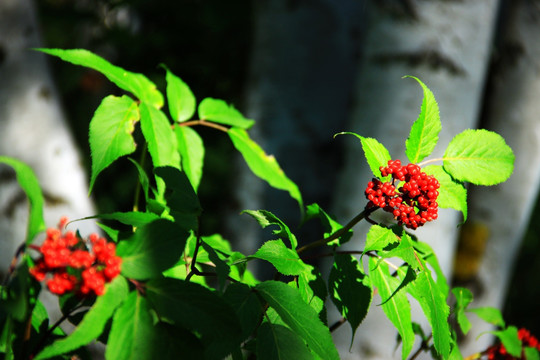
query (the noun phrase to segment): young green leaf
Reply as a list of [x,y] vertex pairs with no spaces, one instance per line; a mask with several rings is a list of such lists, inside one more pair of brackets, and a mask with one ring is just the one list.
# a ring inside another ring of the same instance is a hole
[[276,240],[271,240],[264,243],[255,254],[250,256],[252,258],[258,258],[270,262],[281,273],[285,275],[298,275],[305,271],[309,270],[308,266],[300,259],[296,251],[287,248],[281,239]]
[[511,355],[516,358],[521,358],[522,344],[521,340],[519,338],[518,333],[518,329],[514,326],[510,326],[503,330],[490,332],[498,337],[501,341],[507,352]]
[[420,84],[423,89],[424,97],[421,107],[421,111],[417,119],[412,125],[408,139],[406,141],[406,155],[411,163],[417,163],[421,161],[427,156],[431,154],[438,141],[438,135],[441,129],[441,124],[438,105],[433,94],[429,88],[417,78],[413,76],[404,76],[415,80]]
[[309,348],[323,359],[328,360],[334,359],[339,360],[339,355],[333,341],[329,330],[320,320],[314,309],[304,302],[297,290],[281,282],[273,281],[266,281],[257,285],[255,288],[265,301],[277,312],[284,323],[290,327],[292,331],[299,335],[308,344]]
[[452,293],[455,295],[456,301],[455,310],[458,324],[460,327],[462,332],[466,335],[472,326],[465,314],[465,310],[472,301],[473,297],[471,291],[466,288],[458,287],[452,289]]
[[161,66],[166,70],[166,77],[167,87],[166,92],[170,115],[174,121],[182,122],[190,119],[195,112],[196,104],[196,99],[188,85],[175,75],[164,65]]
[[483,307],[479,308],[470,308],[465,311],[474,313],[483,320],[496,326],[501,327],[505,327],[505,322],[503,318],[502,314],[499,309],[492,307]]
[[132,134],[135,128],[135,124],[139,119],[139,113],[137,105],[130,97],[126,96],[118,97],[110,95],[104,98],[94,114],[89,127],[89,143],[91,152],[92,164],[92,172],[89,189],[90,193],[98,175],[111,164],[120,157],[133,153],[136,149],[136,145]]
[[245,210],[241,212],[252,216],[258,222],[263,229],[269,226],[274,225],[279,226],[280,230],[273,230],[273,234],[278,236],[282,239],[290,242],[292,249],[296,249],[297,245],[297,240],[294,234],[290,230],[288,226],[285,223],[270,212],[265,210]]
[[122,274],[127,277],[139,280],[144,280],[160,276],[163,271],[174,265],[181,256],[185,246],[189,233],[181,228],[177,224],[165,219],[159,219],[138,228],[130,239],[119,242],[117,246],[117,253],[122,259]]
[[505,181],[509,178],[513,171],[515,157],[511,148],[506,144],[504,139],[498,134],[484,129],[476,130],[469,129],[462,132],[454,137],[448,146],[443,158],[443,165],[446,172],[459,181],[472,183],[478,185],[494,185]]
[[29,216],[25,243],[28,244],[32,242],[35,236],[46,228],[43,215],[44,198],[37,178],[33,171],[29,166],[22,162],[13,158],[4,156],[0,156],[0,163],[4,163],[13,168],[18,182],[28,198],[29,202]]
[[253,290],[247,285],[240,283],[231,283],[227,288],[224,294],[224,299],[230,303],[235,310],[242,328],[242,339],[248,338],[255,330],[260,323],[263,309],[262,305],[254,290]]
[[111,283],[106,285],[104,295],[98,297],[95,303],[72,333],[68,336],[56,341],[41,351],[34,359],[38,360],[51,358],[71,351],[88,344],[99,336],[103,331],[107,322],[112,316],[119,305],[121,305],[128,295],[128,287],[126,279],[121,276],[117,276]]
[[467,221],[467,191],[462,183],[453,179],[448,173],[443,170],[442,166],[434,165],[423,168],[424,172],[429,175],[433,175],[440,182],[439,195],[437,198],[437,203],[440,208],[451,208],[462,212],[464,218],[463,222]]
[[163,105],[163,96],[157,89],[155,84],[142,74],[130,72],[111,64],[107,61],[99,56],[87,50],[81,49],[73,49],[69,50],[57,49],[45,49],[35,49],[51,55],[56,56],[67,62],[93,69],[103,74],[112,82],[122,89],[132,93],[143,102],[149,103],[156,108],[161,108]]
[[286,360],[290,359],[301,360],[313,360],[315,359],[302,339],[297,334],[287,327],[277,324],[273,324],[269,322],[264,322],[260,327],[258,331],[256,352],[258,360]]
[[392,230],[379,225],[372,225],[366,237],[366,244],[364,249],[364,253],[370,251],[381,251],[387,246],[394,243],[398,242],[399,238],[396,236]]
[[199,105],[198,113],[201,120],[205,120],[227,125],[247,130],[254,124],[254,120],[245,118],[242,114],[231,105],[228,105],[225,101],[212,98],[204,98]]
[[174,131],[177,140],[178,152],[180,156],[182,170],[185,172],[196,192],[202,178],[205,150],[202,139],[198,133],[190,127],[184,126],[175,126]]
[[368,138],[364,137],[352,132],[343,132],[335,135],[335,136],[344,134],[348,134],[353,135],[360,139],[362,147],[367,161],[374,176],[383,181],[387,180],[390,177],[384,177],[381,175],[380,168],[382,166],[387,166],[390,159],[391,161],[391,157],[387,149],[379,142],[373,138]]
[[232,127],[228,132],[230,138],[234,146],[241,154],[249,167],[255,175],[269,183],[269,185],[277,189],[288,191],[291,197],[299,203],[301,209],[303,209],[302,197],[296,184],[287,177],[277,162],[274,156],[267,155],[261,147],[251,139],[246,131],[240,128]]
[[377,288],[380,296],[385,302],[381,305],[385,314],[394,325],[400,334],[403,345],[402,348],[402,359],[406,359],[408,355],[411,351],[414,344],[415,338],[412,325],[411,316],[410,304],[407,298],[405,291],[395,291],[400,285],[400,280],[390,275],[387,264],[383,261],[378,262],[376,259],[370,257],[369,264],[371,284],[373,288]]
[[330,297],[340,313],[349,323],[352,329],[351,346],[353,341],[356,330],[367,314],[369,308],[372,300],[372,290],[368,283],[368,279],[364,273],[358,261],[352,255],[342,254],[334,254],[335,261],[329,276]]

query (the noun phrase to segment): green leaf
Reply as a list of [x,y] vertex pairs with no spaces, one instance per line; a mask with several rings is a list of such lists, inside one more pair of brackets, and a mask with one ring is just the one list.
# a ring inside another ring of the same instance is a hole
[[166,92],[170,115],[174,121],[182,122],[190,119],[195,112],[196,104],[196,99],[188,85],[170,71],[163,63],[162,66],[166,71],[166,77],[167,87]]
[[[339,223],[331,216],[322,209],[318,204],[314,203],[307,206],[306,213],[304,218],[304,222],[314,218],[319,218],[323,227],[324,233],[325,238],[342,229],[344,227]],[[328,246],[340,246],[344,244],[349,241],[353,233],[351,229],[342,235],[337,239],[327,243]]]
[[381,175],[380,168],[382,166],[387,166],[390,159],[391,161],[391,157],[387,149],[380,142],[373,138],[368,138],[364,137],[352,132],[343,132],[335,135],[335,136],[344,134],[348,134],[353,135],[360,139],[361,143],[366,159],[371,170],[375,177],[383,181],[390,178],[388,177],[384,177]]
[[414,344],[415,337],[412,326],[410,305],[406,295],[405,291],[395,291],[400,285],[400,280],[390,275],[387,264],[383,261],[378,261],[370,256],[369,263],[371,284],[373,288],[377,288],[381,299],[388,299],[381,305],[386,315],[399,332],[403,344],[402,349],[402,359],[406,359],[408,355],[411,351]]
[[436,281],[437,285],[443,294],[446,299],[449,293],[449,287],[448,282],[441,268],[438,260],[435,253],[429,244],[422,242],[418,241],[414,241],[413,245],[417,251],[417,253],[420,252],[422,259],[428,263],[435,272],[437,280]]
[[521,340],[519,338],[518,333],[518,329],[514,326],[510,326],[503,330],[490,332],[498,337],[501,341],[507,352],[511,355],[516,358],[521,358],[522,344]]
[[225,101],[212,98],[205,98],[200,102],[198,109],[198,113],[201,120],[205,120],[227,125],[243,129],[249,129],[254,124],[254,120],[245,118],[242,114],[231,105],[228,105]]
[[104,295],[98,297],[96,301],[73,332],[68,336],[59,340],[48,346],[35,357],[35,360],[46,359],[66,353],[88,344],[99,336],[103,331],[107,322],[112,316],[119,305],[121,305],[128,295],[128,285],[126,279],[121,276],[117,276],[111,283],[106,285],[105,291]]
[[307,343],[311,350],[325,360],[339,359],[338,353],[333,341],[329,330],[320,320],[314,309],[304,302],[298,291],[281,282],[273,281],[266,281],[257,285],[256,289],[263,298],[279,315],[282,320],[286,324]]
[[469,129],[462,132],[454,137],[448,146],[443,158],[443,165],[446,172],[459,181],[472,183],[478,185],[494,185],[505,181],[509,178],[513,171],[515,158],[511,148],[506,144],[504,139],[498,134],[484,129],[476,130]]
[[533,347],[525,347],[524,350],[524,359],[531,360],[540,360],[540,355],[539,350]]
[[154,168],[168,166],[180,168],[180,157],[178,153],[176,139],[168,119],[162,111],[146,104],[146,103],[139,104],[141,120],[141,129],[148,146],[148,150],[151,156]]
[[210,260],[215,266],[216,271],[218,279],[219,287],[219,291],[223,291],[225,284],[230,272],[230,267],[227,262],[220,258],[218,254],[214,249],[214,248],[209,245],[202,240],[201,245],[208,254]]
[[466,335],[469,331],[472,325],[468,319],[465,314],[465,310],[472,301],[473,297],[471,291],[466,288],[461,287],[457,287],[452,289],[452,293],[455,295],[456,301],[455,310],[458,324],[460,327],[462,332]]
[[89,129],[89,143],[91,152],[92,164],[92,172],[89,191],[90,193],[98,175],[106,168],[119,158],[134,152],[136,148],[136,144],[132,135],[134,131],[135,124],[139,119],[139,114],[137,103],[127,96],[118,97],[111,95],[104,98],[91,119]]
[[128,158],[129,161],[133,163],[137,170],[139,181],[146,201],[147,203],[149,199],[149,195],[150,185],[149,179],[145,171],[142,166],[137,163],[136,161],[131,158]]
[[260,327],[258,331],[256,352],[258,360],[287,360],[291,359],[300,360],[310,360],[315,359],[302,339],[297,334],[286,327],[278,324],[273,324],[265,321]]
[[255,331],[261,320],[263,307],[261,303],[254,290],[253,290],[247,285],[240,283],[231,283],[227,288],[224,294],[224,299],[232,305],[240,322],[242,330],[242,339],[246,339]]
[[242,129],[233,127],[229,129],[228,133],[234,146],[242,155],[248,166],[255,175],[269,183],[269,185],[277,189],[288,191],[291,197],[299,203],[301,209],[303,209],[303,203],[301,194],[296,184],[288,178],[280,167],[273,155],[267,155],[261,147],[251,139],[246,131]]
[[368,283],[368,279],[364,273],[358,261],[352,255],[342,254],[334,254],[335,261],[329,276],[330,297],[343,317],[348,321],[352,329],[351,346],[353,341],[356,330],[365,317],[372,301],[372,290]]
[[408,138],[406,141],[406,154],[411,163],[417,163],[421,161],[427,156],[431,154],[438,141],[438,135],[441,129],[441,124],[438,105],[433,94],[429,88],[417,78],[413,76],[404,76],[415,80],[422,86],[424,96],[421,107],[421,111],[417,119],[413,124]]
[[453,179],[448,173],[443,170],[442,166],[431,165],[422,169],[427,175],[432,175],[440,182],[439,195],[437,201],[439,208],[451,208],[462,212],[464,218],[463,222],[467,221],[467,190],[462,183]]
[[286,247],[282,240],[278,239],[279,240],[271,240],[264,243],[255,254],[249,257],[265,260],[271,263],[281,273],[285,275],[298,275],[305,271],[309,270],[308,266],[303,262],[295,251]]
[[131,211],[133,212],[116,212],[108,214],[100,214],[79,219],[77,220],[83,220],[99,218],[100,219],[111,220],[115,220],[123,224],[138,227],[149,223],[160,218],[159,216],[153,213],[145,212]]
[[185,246],[189,233],[171,221],[164,219],[159,219],[138,228],[134,234],[130,239],[119,242],[117,246],[117,253],[122,259],[121,273],[127,277],[139,280],[143,280],[155,277],[160,276],[163,271],[174,265],[181,256]]
[[501,327],[505,327],[505,322],[501,313],[499,309],[492,307],[483,307],[479,308],[470,308],[465,311],[474,313],[483,320],[496,326]]
[[242,339],[242,330],[235,311],[232,306],[216,293],[198,284],[170,278],[162,278],[149,281],[146,286],[148,298],[160,318],[166,320],[200,334],[201,340],[205,347],[206,358],[216,359],[225,357],[239,345]]
[[241,212],[252,216],[256,220],[263,229],[269,226],[273,225],[277,225],[279,228],[279,230],[273,230],[273,234],[278,236],[282,239],[290,242],[292,249],[297,249],[297,240],[294,234],[290,230],[288,226],[285,223],[270,212],[265,210],[245,210]]
[[385,258],[395,257],[399,257],[415,270],[420,269],[421,265],[414,248],[413,243],[410,237],[404,229],[402,233],[401,239],[398,246],[389,251],[385,252],[382,256]]
[[18,183],[26,194],[29,201],[29,216],[25,243],[28,244],[32,242],[35,236],[46,228],[43,215],[44,198],[37,178],[33,171],[29,166],[22,162],[13,158],[4,156],[0,156],[0,162],[8,165],[14,169]]
[[303,300],[313,308],[319,315],[319,317],[323,323],[327,324],[325,301],[328,294],[326,287],[325,281],[322,277],[321,273],[314,267],[310,265],[307,265],[312,271],[305,271],[298,276],[297,282],[291,282],[295,288],[297,284],[298,290]]
[[444,358],[448,357],[450,353],[450,343],[451,337],[448,322],[449,309],[444,295],[433,279],[429,270],[422,270],[417,276],[416,280],[411,284],[413,287],[411,293],[415,299],[419,302],[432,328],[433,340],[435,348],[440,355]]
[[186,126],[175,126],[174,131],[177,139],[178,151],[180,158],[182,170],[185,172],[196,192],[202,178],[204,159],[205,150],[203,142],[201,138],[197,132],[191,128]]
[[392,230],[382,226],[378,225],[372,225],[369,230],[366,239],[366,243],[364,253],[370,251],[381,251],[387,246],[394,243],[398,242],[399,238],[396,236]]
[[37,50],[58,57],[65,61],[78,65],[93,69],[103,74],[112,82],[122,89],[131,92],[140,100],[148,103],[157,108],[163,107],[163,96],[156,88],[155,84],[151,82],[148,78],[141,74],[130,72],[111,64],[101,57],[89,51],[82,49],[73,49],[69,50],[57,49],[46,49],[42,48]]

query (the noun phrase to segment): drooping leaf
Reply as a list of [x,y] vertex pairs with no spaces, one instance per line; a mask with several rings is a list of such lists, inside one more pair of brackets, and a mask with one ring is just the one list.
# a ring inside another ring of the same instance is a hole
[[382,226],[378,225],[372,225],[369,230],[366,239],[366,244],[363,252],[372,251],[380,251],[384,249],[388,245],[398,242],[400,239],[396,236],[392,230]]
[[267,155],[261,147],[251,139],[246,131],[239,128],[234,127],[228,130],[228,133],[234,146],[242,155],[248,166],[255,175],[264,180],[271,186],[277,189],[288,191],[291,197],[297,201],[302,209],[303,205],[302,197],[296,184],[289,179],[280,167],[273,155]]
[[22,162],[13,158],[4,156],[0,156],[0,163],[6,164],[14,169],[18,183],[26,194],[29,202],[29,217],[27,227],[27,232],[25,242],[27,244],[31,243],[36,235],[40,232],[45,230],[45,224],[43,214],[44,198],[37,178],[33,171],[29,166]]
[[424,96],[421,107],[421,111],[417,119],[412,125],[408,139],[406,141],[406,154],[411,163],[417,163],[423,160],[426,156],[430,155],[437,143],[438,139],[438,135],[441,129],[441,123],[439,113],[439,108],[434,96],[430,89],[422,82],[417,78],[413,76],[406,76],[415,80],[420,84],[423,89]]
[[497,331],[490,332],[500,339],[507,352],[511,355],[516,358],[521,358],[522,344],[521,340],[519,338],[518,333],[518,329],[514,326],[510,326],[505,329]]
[[287,248],[281,239],[276,240],[271,240],[264,243],[255,254],[254,254],[249,257],[258,258],[270,262],[281,273],[285,275],[298,275],[305,271],[309,270],[308,266],[303,262],[295,251]]
[[394,292],[400,285],[399,279],[391,276],[388,269],[388,265],[383,261],[378,262],[373,258],[369,258],[369,276],[370,276],[372,287],[378,289],[381,299],[386,300],[382,305],[383,310],[388,318],[396,328],[400,335],[402,343],[402,359],[406,359],[408,355],[411,351],[414,344],[415,337],[412,326],[410,304],[404,291]]
[[297,334],[287,327],[277,324],[273,324],[269,322],[264,322],[258,330],[256,354],[257,354],[257,359],[264,360],[287,360],[291,359],[306,360],[313,360],[315,359],[302,339]]
[[372,289],[369,285],[368,280],[359,263],[352,255],[344,254],[334,254],[335,261],[329,276],[330,297],[343,317],[348,321],[352,329],[351,346],[353,341],[356,330],[367,314],[369,308],[372,300]]
[[453,179],[448,173],[443,170],[442,166],[432,166],[434,165],[423,168],[424,172],[429,175],[433,175],[440,183],[439,194],[437,201],[439,208],[451,208],[462,212],[464,218],[463,222],[467,221],[467,191],[463,184]]
[[348,134],[353,135],[360,139],[361,143],[366,159],[371,170],[375,177],[385,182],[390,177],[384,177],[381,175],[380,168],[382,166],[387,166],[389,160],[391,160],[391,157],[387,149],[377,140],[373,138],[368,138],[364,137],[352,132],[344,132],[336,134],[337,135]]
[[443,158],[443,165],[446,172],[459,181],[468,182],[479,185],[494,185],[505,181],[509,178],[513,171],[515,158],[512,149],[506,144],[504,139],[498,134],[487,130],[481,129],[477,130],[469,129],[455,136],[449,144]]
[[[339,223],[331,216],[321,208],[318,204],[314,203],[307,206],[306,209],[306,213],[304,218],[304,222],[314,218],[319,218],[323,227],[325,238],[329,236],[342,229],[344,227]],[[349,241],[353,233],[351,229],[335,240],[331,241],[326,244],[329,246],[339,246],[344,244]]]
[[202,139],[196,131],[189,127],[185,126],[177,126],[173,129],[177,139],[178,151],[180,155],[181,165],[182,169],[186,174],[196,192],[202,178],[205,150]]
[[466,335],[469,331],[472,325],[468,319],[465,314],[465,310],[472,301],[473,297],[471,292],[469,289],[461,287],[456,287],[451,290],[456,299],[455,311],[458,324],[460,327],[462,332]]
[[205,347],[206,358],[223,358],[239,345],[242,339],[242,330],[236,313],[232,306],[216,293],[198,284],[170,278],[162,278],[149,281],[146,286],[148,298],[160,318],[165,319],[190,330],[200,334],[202,343]]
[[333,341],[329,330],[320,320],[314,309],[304,302],[297,290],[281,282],[273,281],[266,281],[259,284],[255,287],[258,292],[269,305],[277,312],[284,323],[286,324],[307,343],[311,350],[324,359],[339,359],[338,353]]
[[141,129],[148,146],[148,150],[151,156],[154,168],[168,166],[180,169],[180,157],[177,148],[177,141],[168,119],[162,111],[144,103],[139,104],[141,120]]
[[196,104],[196,99],[188,85],[170,71],[166,66],[162,65],[166,71],[166,77],[167,87],[166,92],[170,115],[174,121],[182,122],[190,119],[195,112]]
[[227,288],[224,294],[224,299],[230,303],[235,310],[242,328],[242,339],[245,339],[249,337],[260,323],[262,315],[262,305],[254,290],[242,283],[231,283]]
[[164,219],[159,219],[138,228],[134,234],[130,239],[119,242],[117,246],[117,253],[122,259],[121,272],[127,277],[139,280],[144,280],[160,276],[163,271],[174,265],[181,256],[185,246],[189,233],[171,221]]
[[501,327],[505,327],[505,322],[502,315],[501,311],[499,309],[492,307],[483,307],[479,308],[470,308],[465,311],[474,313],[483,320],[496,326]]
[[277,225],[279,228],[279,230],[273,230],[273,234],[278,236],[282,239],[290,242],[292,249],[296,249],[297,245],[297,240],[294,234],[290,230],[288,226],[285,223],[270,212],[265,210],[245,210],[241,212],[252,216],[258,222],[263,229],[271,225]]
[[99,106],[96,110],[89,126],[89,143],[91,152],[92,164],[92,171],[89,189],[90,193],[98,175],[116,160],[121,157],[132,153],[136,150],[136,146],[133,135],[135,124],[139,119],[139,114],[137,103],[127,96],[118,97],[111,95],[104,98]]
[[157,108],[161,108],[164,102],[162,94],[158,91],[155,84],[151,82],[148,78],[141,74],[130,72],[111,64],[106,60],[95,54],[87,50],[81,49],[72,49],[68,50],[58,49],[43,49],[36,49],[50,55],[56,56],[67,62],[93,69],[103,74],[112,82],[122,89],[132,93],[143,102],[148,103]]
[[53,343],[42,350],[35,358],[37,360],[51,358],[71,351],[88,344],[99,336],[103,331],[107,322],[113,315],[118,306],[121,305],[128,295],[128,287],[126,279],[121,276],[117,276],[111,283],[106,285],[105,293],[97,298],[95,303],[72,333],[67,337],[57,340]]
[[245,118],[242,114],[231,105],[228,105],[225,101],[212,98],[204,98],[199,105],[198,112],[200,119],[214,122],[231,126],[242,129],[249,129],[254,124],[254,120]]

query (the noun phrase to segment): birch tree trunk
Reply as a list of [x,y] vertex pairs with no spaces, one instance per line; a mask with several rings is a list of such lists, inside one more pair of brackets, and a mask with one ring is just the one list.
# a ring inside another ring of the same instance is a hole
[[[365,136],[374,137],[385,145],[393,158],[405,159],[404,146],[411,125],[418,115],[422,98],[422,90],[414,80],[400,78],[405,75],[416,75],[432,90],[439,104],[443,128],[433,157],[440,157],[452,137],[467,128],[475,127],[481,106],[482,93],[490,51],[490,46],[496,18],[497,1],[483,0],[465,2],[424,0],[415,2],[373,1],[369,3],[369,20],[364,43],[365,52],[361,62],[355,100],[349,130]],[[401,354],[392,343],[398,333],[377,305],[381,301],[376,297],[367,317],[358,329],[352,349],[349,353],[351,331],[344,325],[333,334],[343,359],[381,359],[400,358]],[[366,202],[363,192],[367,183],[372,177],[359,142],[352,137],[347,140],[346,161],[335,196],[334,208],[339,220],[346,222],[362,210]],[[428,224],[416,232],[419,238],[427,242],[434,248],[445,274],[450,277],[457,231],[456,227],[460,216],[456,211],[442,209],[436,223]],[[365,223],[355,227],[355,237],[347,246],[353,249],[361,249],[369,224]],[[425,322],[418,309],[413,310],[413,320]]]
[[[478,268],[474,266],[466,272],[456,273],[457,280],[472,287],[474,298],[471,307],[491,306],[502,309],[508,287],[514,261],[527,226],[537,197],[540,180],[540,123],[538,116],[540,109],[540,45],[538,40],[540,32],[540,1],[515,0],[508,2],[509,8],[507,12],[505,35],[501,48],[501,56],[493,74],[486,117],[485,127],[502,135],[514,151],[516,158],[514,173],[508,181],[493,188],[473,187],[469,192],[470,203],[469,220],[471,226],[465,227],[458,253],[458,263],[470,263],[466,257],[471,254],[471,248],[484,248],[484,254],[480,257]],[[493,328],[474,315],[469,317],[472,323],[472,329],[461,345],[462,353],[466,355],[485,349],[493,339],[485,334],[476,341],[479,334]]]

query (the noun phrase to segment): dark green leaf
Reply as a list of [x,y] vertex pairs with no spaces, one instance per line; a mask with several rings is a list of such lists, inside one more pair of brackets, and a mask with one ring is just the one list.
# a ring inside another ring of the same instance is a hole
[[537,348],[529,347],[525,347],[524,350],[524,359],[531,360],[540,360],[540,355],[539,350],[535,349]]
[[[339,223],[332,217],[323,210],[318,204],[314,203],[307,206],[304,221],[307,221],[314,218],[319,218],[323,227],[325,237],[329,236],[343,228],[343,226]],[[337,239],[327,243],[328,246],[339,246],[349,241],[353,233],[351,229],[342,235]]]
[[146,201],[148,202],[149,198],[149,196],[150,184],[149,179],[145,171],[142,166],[137,163],[136,161],[131,158],[128,158],[135,166],[137,170],[140,184]]
[[186,174],[195,190],[197,190],[201,180],[203,172],[203,167],[205,150],[203,142],[201,138],[197,132],[191,128],[186,126],[175,126],[174,131],[177,139],[178,151],[180,155],[181,165],[182,169]]
[[169,109],[170,114],[173,120],[180,122],[188,120],[193,116],[196,106],[196,99],[188,85],[170,71],[166,66],[162,65],[166,71],[167,90],[166,90]]
[[271,263],[281,273],[285,275],[298,275],[305,271],[309,270],[308,266],[303,262],[295,251],[286,247],[282,240],[278,239],[279,240],[271,240],[264,243],[255,254],[249,257],[265,260]]
[[262,311],[262,305],[254,290],[253,290],[247,285],[239,283],[231,283],[227,288],[224,294],[224,299],[228,301],[232,306],[234,308],[240,322],[242,329],[242,339],[248,338],[255,330],[261,321]]
[[205,120],[236,127],[243,129],[249,129],[254,124],[254,120],[247,119],[237,110],[232,105],[228,105],[225,101],[212,98],[204,98],[199,105],[198,113],[201,120]]
[[210,260],[215,266],[216,271],[218,279],[219,287],[219,291],[223,291],[226,282],[230,272],[230,268],[226,261],[222,260],[214,248],[202,241],[201,245],[208,254]]
[[252,216],[256,220],[262,228],[265,228],[272,225],[277,225],[279,228],[279,230],[273,230],[273,234],[278,236],[282,239],[290,242],[292,249],[296,249],[297,245],[297,240],[294,234],[292,233],[287,225],[273,214],[271,212],[264,210],[245,210],[241,212]]
[[315,267],[308,265],[311,269],[311,271],[305,271],[299,275],[297,280],[298,290],[303,300],[311,306],[319,315],[319,317],[323,323],[327,324],[325,301],[328,294],[325,282],[320,273]]
[[302,339],[295,333],[288,328],[278,324],[272,324],[268,322],[264,322],[260,327],[258,331],[257,342],[257,360],[287,360],[291,359],[300,360],[310,360],[315,359]]

